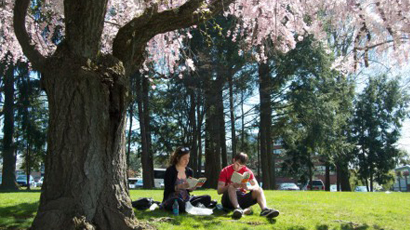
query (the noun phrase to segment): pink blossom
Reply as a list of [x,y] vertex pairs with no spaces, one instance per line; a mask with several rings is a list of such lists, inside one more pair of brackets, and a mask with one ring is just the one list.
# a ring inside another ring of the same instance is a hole
[[[338,39],[334,43],[346,40],[346,36],[352,32],[360,41],[347,44],[350,50],[357,51],[347,53],[340,63],[334,62],[341,68],[352,69],[341,62],[351,64],[354,56],[361,58],[369,46],[377,52],[386,54],[395,59],[399,63],[405,63],[408,59],[410,24],[410,5],[409,0],[314,0],[305,1],[283,0],[237,0],[225,9],[224,16],[233,16],[237,18],[238,24],[231,30],[227,31],[226,37],[232,36],[232,42],[240,41],[245,53],[251,51],[256,59],[263,62],[267,60],[267,56],[262,50],[276,49],[282,52],[286,52],[294,48],[298,40],[302,41],[303,37],[309,34],[313,34],[317,40],[327,43],[328,33],[322,27],[326,26],[339,33]],[[108,0],[103,33],[101,37],[101,53],[112,53],[113,40],[121,27],[132,20],[141,16],[148,8],[157,4],[159,13],[166,10],[174,10],[191,0],[177,0],[169,1],[147,0],[142,1],[136,0]],[[146,66],[161,66],[161,70],[165,73],[173,73],[177,70],[181,57],[186,55],[181,50],[187,37],[191,40],[192,36],[189,31],[179,30],[156,35],[147,44],[144,66],[140,70],[145,73],[150,69]],[[63,0],[47,1],[41,9],[44,14],[50,15],[50,23],[39,23],[33,20],[34,16],[30,15],[26,19],[26,27],[31,39],[37,50],[44,56],[51,56],[57,48],[51,40],[51,36],[42,36],[45,27],[49,28],[51,32],[55,31],[56,26],[63,27],[61,32],[64,37],[64,7]],[[0,59],[4,59],[8,52],[12,53],[11,63],[25,58],[20,46],[14,34],[13,23],[14,0],[3,0],[0,13]],[[208,12],[213,9],[208,5],[221,0],[204,0],[196,12]],[[187,70],[195,71],[194,61],[190,58],[184,57]],[[308,16],[312,19],[311,24],[307,25],[304,19]],[[271,47],[266,46],[262,49],[268,39],[273,42]],[[192,29],[198,28],[195,24]],[[370,34],[372,39],[367,39]]]

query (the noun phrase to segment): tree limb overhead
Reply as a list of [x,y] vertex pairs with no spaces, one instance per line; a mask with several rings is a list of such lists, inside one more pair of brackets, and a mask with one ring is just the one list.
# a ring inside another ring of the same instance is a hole
[[114,41],[113,48],[113,55],[120,59],[124,64],[127,70],[134,71],[143,61],[143,54],[148,41],[156,35],[182,28],[185,28],[200,23],[209,19],[219,13],[235,0],[214,0],[208,7],[209,11],[201,12],[200,8],[205,4],[205,0],[190,0],[181,6],[175,9],[159,12],[156,6],[149,8],[139,17],[132,20],[120,29]]
[[45,68],[45,64],[46,58],[36,49],[34,45],[30,43],[30,38],[27,32],[25,25],[25,19],[27,14],[27,10],[31,0],[16,0],[14,10],[14,18],[13,16],[14,29],[16,36],[21,46],[24,53],[30,61],[35,69],[41,71]]

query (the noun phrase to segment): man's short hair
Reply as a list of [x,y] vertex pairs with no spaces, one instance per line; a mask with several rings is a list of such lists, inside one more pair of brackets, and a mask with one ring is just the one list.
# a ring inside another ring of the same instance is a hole
[[242,152],[239,152],[241,153],[237,153],[234,157],[234,160],[237,161],[238,161],[243,165],[245,165],[247,163],[248,159],[248,155],[246,153]]

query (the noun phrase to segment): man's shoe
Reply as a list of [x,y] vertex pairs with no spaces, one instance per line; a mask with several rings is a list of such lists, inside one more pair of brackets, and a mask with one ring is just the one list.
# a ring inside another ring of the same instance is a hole
[[239,208],[237,208],[233,211],[232,218],[235,219],[239,219],[241,218],[243,214],[243,210]]
[[260,216],[266,216],[268,218],[274,218],[278,216],[279,215],[279,211],[274,209],[266,208],[262,210],[260,214]]

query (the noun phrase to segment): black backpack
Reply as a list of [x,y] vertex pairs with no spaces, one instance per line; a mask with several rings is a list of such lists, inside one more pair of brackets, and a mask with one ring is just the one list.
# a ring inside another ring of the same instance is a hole
[[135,201],[132,202],[132,206],[135,208],[139,210],[145,210],[149,208],[152,204],[157,203],[159,206],[160,202],[155,201],[151,198],[140,198]]

